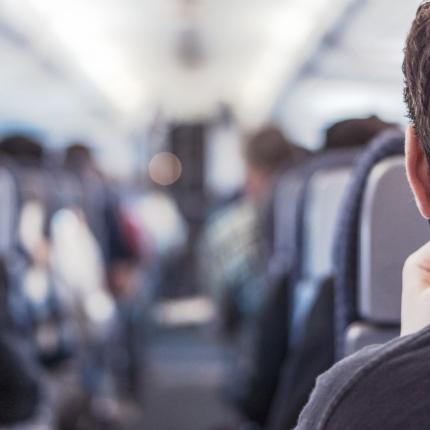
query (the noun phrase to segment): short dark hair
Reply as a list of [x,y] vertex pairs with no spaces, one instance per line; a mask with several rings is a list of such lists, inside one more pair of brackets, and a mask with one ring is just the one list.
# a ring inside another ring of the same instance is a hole
[[245,142],[244,149],[244,156],[247,163],[251,166],[270,171],[274,171],[287,162],[293,155],[293,146],[280,129],[273,125],[267,125],[248,137]]
[[80,143],[73,143],[68,146],[65,151],[65,167],[73,169],[79,169],[85,167],[93,163],[93,158],[92,153],[90,149],[87,145]]
[[42,164],[44,157],[44,150],[42,144],[32,137],[21,134],[12,134],[14,135],[9,135],[3,138],[0,143],[0,153],[19,163]]
[[354,118],[341,121],[334,124],[326,130],[326,137],[323,150],[330,149],[352,148],[364,146],[369,143],[372,139],[385,130],[389,128],[397,127],[396,124],[385,122],[376,116],[372,116],[367,118]]
[[415,126],[417,135],[422,145],[429,163],[430,163],[430,2],[426,1],[419,7],[407,39],[404,54],[403,70],[404,76],[404,96],[408,109],[408,115],[413,125]]

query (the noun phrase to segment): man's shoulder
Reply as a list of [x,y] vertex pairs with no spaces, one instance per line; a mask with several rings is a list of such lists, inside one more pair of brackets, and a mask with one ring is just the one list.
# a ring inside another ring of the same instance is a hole
[[[320,376],[317,380],[316,386],[307,405],[300,416],[297,430],[318,429],[325,429],[324,425],[342,404],[348,396],[352,392],[365,380],[371,377],[381,377],[377,370],[382,370],[382,375],[389,366],[392,373],[398,373],[409,372],[414,367],[412,363],[408,367],[395,365],[389,363],[401,363],[400,357],[410,355],[413,359],[420,360],[420,354],[409,354],[416,350],[428,349],[430,354],[430,326],[418,333],[401,338],[397,338],[383,345],[375,345],[364,348],[355,354],[346,358],[335,365],[328,371]],[[370,397],[376,393],[369,393]]]

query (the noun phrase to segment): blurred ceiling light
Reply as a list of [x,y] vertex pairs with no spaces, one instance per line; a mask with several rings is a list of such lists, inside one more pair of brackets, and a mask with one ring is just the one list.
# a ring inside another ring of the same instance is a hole
[[180,177],[182,173],[182,164],[178,157],[172,153],[167,152],[163,152],[155,155],[150,162],[149,167],[149,174],[152,180],[156,183],[163,186],[167,186],[171,185],[177,181]]
[[[286,82],[291,81],[309,57],[316,49],[323,36],[344,10],[351,4],[353,0],[290,0],[278,8],[274,8],[265,19],[271,24],[266,34],[267,45],[256,59],[256,66],[252,70],[243,89],[240,110],[246,112],[246,116],[253,122],[257,122],[265,117],[273,107]],[[258,104],[253,103],[253,100],[259,100]]]
[[125,49],[116,38],[115,25],[119,25],[115,16],[116,10],[111,3],[78,1],[64,3],[53,0],[36,1],[32,0],[26,1],[43,17],[58,40],[72,57],[78,66],[118,109],[127,114],[136,112],[142,104],[143,97],[142,78],[136,74]]

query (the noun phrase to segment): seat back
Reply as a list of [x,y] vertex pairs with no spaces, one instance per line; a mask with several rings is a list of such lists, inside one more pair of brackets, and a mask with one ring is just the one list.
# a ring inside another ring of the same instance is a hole
[[363,199],[359,237],[359,255],[357,301],[359,320],[350,325],[347,331],[346,354],[354,352],[367,344],[380,343],[388,340],[399,334],[400,320],[402,275],[403,264],[408,256],[426,242],[429,235],[427,223],[422,219],[416,207],[406,178],[404,156],[395,156],[382,161],[373,168],[368,179]]
[[18,206],[16,185],[12,175],[6,168],[0,168],[0,202],[1,206],[0,215],[0,257],[10,253],[15,243],[15,234],[17,211],[17,206]]
[[[346,334],[349,325],[356,322],[362,322],[359,303],[359,288],[360,244],[362,211],[369,178],[373,170],[378,164],[391,157],[402,155],[404,151],[404,134],[397,130],[390,130],[379,135],[368,147],[357,162],[350,184],[347,191],[345,200],[340,211],[339,221],[336,232],[335,247],[334,289],[335,297],[336,356],[339,360],[346,354]],[[391,214],[386,213],[387,220]]]
[[268,428],[272,429],[291,428],[297,421],[298,415],[305,404],[314,385],[315,378],[331,366],[334,359],[333,296],[332,284],[329,280],[333,271],[333,252],[335,233],[338,215],[358,154],[356,150],[348,152],[342,151],[340,158],[334,153],[313,161],[311,168],[305,178],[305,183],[302,189],[302,203],[297,214],[302,224],[299,228],[299,248],[300,269],[290,288],[291,302],[288,329],[288,351],[283,363],[276,392],[269,419]]
[[298,342],[298,338],[302,336],[306,318],[312,306],[318,295],[322,281],[330,277],[333,271],[333,252],[336,224],[339,212],[347,186],[351,178],[352,167],[341,167],[316,172],[309,181],[305,201],[304,222],[303,233],[302,274],[294,289],[294,300],[292,322],[290,329],[290,340],[292,344]]
[[299,195],[302,189],[302,179],[298,168],[287,172],[280,176],[275,187],[273,198],[273,216],[274,220],[273,233],[274,239],[273,254],[269,264],[269,268],[270,272],[275,273],[281,272],[286,273],[290,271],[292,266],[295,252],[295,232],[297,216]]
[[340,207],[343,200],[344,194],[351,177],[351,167],[342,167],[337,169],[332,169],[315,173],[310,181],[306,199],[306,203],[304,220],[305,224],[304,236],[303,263],[303,271],[304,277],[317,279],[331,274],[333,265],[332,259],[335,231],[336,224]]

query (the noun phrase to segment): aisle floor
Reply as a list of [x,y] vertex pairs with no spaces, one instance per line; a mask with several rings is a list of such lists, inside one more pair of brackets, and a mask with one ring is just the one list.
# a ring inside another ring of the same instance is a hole
[[165,330],[153,337],[148,348],[146,379],[144,383],[143,414],[142,424],[139,428],[145,430],[220,430],[226,428],[235,421],[235,415],[222,400],[220,393],[223,382],[225,366],[229,354],[228,349],[215,340],[215,336],[207,329],[196,328],[192,329],[173,329]]

